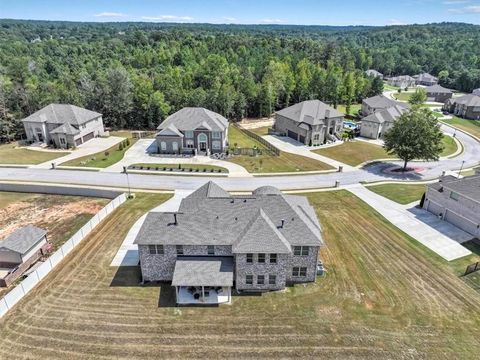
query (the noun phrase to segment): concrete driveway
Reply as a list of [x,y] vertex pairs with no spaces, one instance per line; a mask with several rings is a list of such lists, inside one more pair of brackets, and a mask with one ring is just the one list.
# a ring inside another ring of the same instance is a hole
[[155,139],[141,139],[136,142],[125,154],[123,159],[115,164],[102,170],[102,171],[113,172],[123,172],[123,167],[127,167],[133,164],[143,163],[154,164],[180,164],[213,165],[226,168],[229,172],[228,177],[253,177],[246,169],[239,165],[226,161],[214,159],[206,156],[199,156],[183,158],[154,156],[150,155],[156,150]]
[[434,215],[422,209],[415,208],[415,205],[404,206],[392,201],[369,190],[362,185],[358,184],[359,185],[347,186],[346,189],[367,203],[394,225],[446,260],[451,261],[471,254],[471,252],[460,244],[470,240],[474,237],[449,223],[439,219]]
[[33,168],[51,168],[51,163],[54,162],[59,165],[65,162],[89,155],[104,151],[117,144],[124,140],[124,138],[120,137],[111,136],[107,138],[102,138],[100,137],[92,139],[81,145],[80,145],[73,151],[69,154],[51,161],[49,161],[36,165],[30,166]]

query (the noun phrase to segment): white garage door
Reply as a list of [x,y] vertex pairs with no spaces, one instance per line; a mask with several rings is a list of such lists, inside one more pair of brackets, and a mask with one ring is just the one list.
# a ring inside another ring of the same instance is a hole
[[445,220],[463,230],[473,235],[477,235],[478,232],[477,225],[471,221],[449,210],[447,210],[445,214],[445,216],[444,220]]
[[432,213],[436,215],[443,214],[443,207],[442,207],[434,202],[430,201],[429,200],[427,210]]

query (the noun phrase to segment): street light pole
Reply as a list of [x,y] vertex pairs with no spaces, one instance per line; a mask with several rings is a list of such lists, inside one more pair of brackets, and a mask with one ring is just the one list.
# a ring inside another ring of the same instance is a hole
[[458,178],[460,178],[461,173],[463,169],[464,163],[465,165],[465,160],[463,160],[462,163],[461,167],[459,171],[457,179]]
[[128,187],[128,198],[131,198],[131,191],[129,179],[127,168],[125,165],[123,168],[123,170],[126,175]]

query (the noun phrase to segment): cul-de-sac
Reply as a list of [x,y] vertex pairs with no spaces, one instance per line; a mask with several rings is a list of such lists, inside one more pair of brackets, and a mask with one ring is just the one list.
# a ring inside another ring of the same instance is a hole
[[293,359],[478,359],[480,353],[480,6],[474,1],[401,1],[383,6],[373,0],[330,2],[315,1],[235,2],[225,0],[136,2],[0,0],[0,359]]

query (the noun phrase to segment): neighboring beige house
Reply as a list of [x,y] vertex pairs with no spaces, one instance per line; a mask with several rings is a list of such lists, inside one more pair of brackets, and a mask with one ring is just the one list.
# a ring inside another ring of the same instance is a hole
[[64,104],[51,104],[34,113],[22,120],[28,141],[32,143],[43,143],[47,145],[52,145],[58,148],[69,148],[78,146],[96,137],[101,136],[105,134],[103,123],[102,114],[72,105]]
[[276,112],[275,117],[274,130],[303,144],[312,146],[320,145],[338,140],[342,131],[343,127],[344,114],[343,114],[332,107],[318,100],[308,100],[291,106]]
[[383,78],[383,74],[379,72],[378,71],[373,69],[368,69],[370,70],[366,70],[365,73],[367,76]]
[[49,246],[47,239],[47,232],[44,230],[32,225],[18,229],[6,238],[0,242],[0,287],[8,286],[20,276],[46,252]]
[[395,86],[401,88],[405,88],[412,87],[416,85],[416,80],[412,77],[408,75],[401,75],[403,76],[398,76],[389,78],[387,79],[387,83],[392,86]]
[[374,139],[379,139],[383,138],[384,134],[390,130],[394,123],[408,108],[399,105],[395,105],[385,109],[379,110],[365,117],[361,121],[360,132],[360,136],[369,138]]
[[430,86],[436,85],[438,82],[438,78],[428,73],[421,73],[423,74],[416,75],[413,77],[415,80],[417,85]]
[[440,182],[428,185],[423,204],[423,208],[449,222],[476,237],[480,237],[480,174],[471,176],[460,179],[452,176],[441,177]]
[[480,119],[480,96],[475,95],[471,94],[468,94],[463,96],[449,99],[445,104],[443,108],[447,111],[455,115],[468,119],[476,120]]
[[362,100],[362,106],[361,110],[362,116],[367,116],[375,112],[389,108],[395,106],[406,108],[410,108],[409,104],[394,100],[383,95],[378,95]]
[[444,103],[448,100],[452,98],[453,94],[454,93],[450,90],[445,88],[437,84],[436,85],[430,86],[425,89],[427,93],[427,97],[428,101],[432,101],[437,102]]

